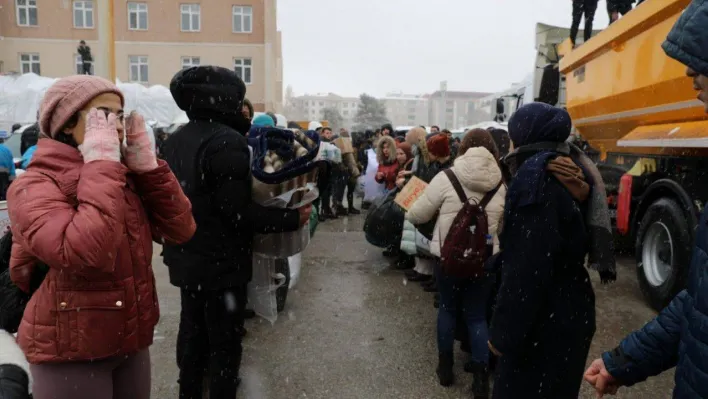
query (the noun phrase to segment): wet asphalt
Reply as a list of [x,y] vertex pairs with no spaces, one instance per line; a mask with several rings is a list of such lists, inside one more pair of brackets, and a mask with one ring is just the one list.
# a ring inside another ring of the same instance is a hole
[[[334,399],[425,398],[469,398],[470,375],[463,372],[464,355],[456,349],[456,384],[450,388],[439,387],[434,371],[437,360],[435,333],[436,310],[433,306],[433,296],[415,283],[406,283],[402,273],[388,268],[389,260],[383,257],[380,249],[367,244],[362,231],[363,216],[356,216],[326,222],[320,225],[303,258],[303,267],[298,285],[289,294],[285,310],[274,324],[258,318],[247,322],[248,334],[244,342],[244,356],[241,374],[243,381],[237,397],[251,399],[330,398]],[[657,314],[644,303],[636,280],[633,262],[628,258],[620,258],[619,281],[604,287],[593,273],[597,299],[597,328],[588,363],[603,351],[615,347],[621,338],[653,318]],[[170,285],[166,268],[159,256],[160,248],[155,246],[154,264],[162,314],[151,350],[152,358],[153,398],[178,398],[175,349],[180,307],[178,289]],[[658,399],[670,398],[673,385],[673,370],[634,387],[621,389],[616,398]],[[584,384],[580,398],[596,398],[592,388]]]

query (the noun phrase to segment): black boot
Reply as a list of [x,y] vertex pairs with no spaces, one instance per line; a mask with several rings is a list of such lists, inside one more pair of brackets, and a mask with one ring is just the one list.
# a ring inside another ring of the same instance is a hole
[[436,372],[438,376],[440,385],[446,387],[448,387],[454,384],[454,375],[453,370],[454,358],[452,352],[439,353],[439,363]]
[[336,206],[336,214],[339,216],[347,216],[349,212],[347,208],[346,208],[342,205],[340,204]]
[[383,256],[386,257],[397,257],[399,254],[400,250],[394,246],[392,247],[388,247],[385,251],[384,249]]
[[438,288],[436,280],[433,278],[430,282],[426,284],[427,283],[422,284],[423,288],[425,292],[437,292],[438,290]]
[[490,392],[490,377],[489,370],[486,364],[476,363],[468,364],[472,370],[473,376],[473,382],[471,390],[474,399],[488,399]]
[[349,214],[352,215],[360,215],[361,213],[362,212],[356,209],[355,209],[353,205],[350,205],[348,211]]
[[393,268],[397,270],[407,270],[415,268],[415,258],[406,254],[400,253],[398,259],[392,263]]

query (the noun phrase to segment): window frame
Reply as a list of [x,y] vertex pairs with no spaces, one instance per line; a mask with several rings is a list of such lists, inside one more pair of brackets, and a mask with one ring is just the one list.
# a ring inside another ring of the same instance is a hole
[[[72,9],[73,29],[95,29],[94,1],[90,0],[72,0]],[[82,13],[83,23],[84,26],[77,26],[76,12],[78,11]],[[87,12],[90,12],[91,18],[91,26],[87,26],[86,21]],[[86,4],[90,4],[90,10],[86,8]],[[81,4],[82,8],[77,8],[77,4]]]
[[[232,32],[239,34],[249,34],[253,33],[253,7],[249,5],[232,5]],[[242,30],[244,28],[246,18],[249,18],[249,30],[236,31],[236,18],[240,16],[241,22],[241,26]],[[240,11],[237,15],[237,8]],[[249,9],[248,13],[244,12]]]
[[[20,70],[22,74],[29,73],[31,72],[41,76],[41,59],[39,53],[19,53],[19,62]],[[32,70],[32,64],[37,64],[37,73]],[[24,64],[28,64],[29,68],[27,72],[24,71]],[[29,56],[29,60],[25,61],[21,58],[24,56]],[[34,57],[37,57],[35,62]]]
[[[182,70],[196,66],[200,66],[201,64],[201,57],[199,56],[181,56],[181,66]],[[196,65],[194,62],[195,58],[197,61]],[[184,61],[189,60],[188,64]]]
[[[133,31],[145,31],[149,30],[149,8],[148,3],[144,2],[128,2],[126,6],[128,15],[127,16],[128,30]],[[145,28],[140,28],[140,16],[143,11],[140,6],[144,6],[145,20]],[[131,27],[131,14],[136,14],[136,28]],[[131,6],[135,6],[137,8],[135,10],[131,10]]]
[[[22,0],[15,0],[14,2],[16,13],[16,22],[18,26],[23,27],[38,27],[38,11],[37,0],[24,0],[25,4],[20,6],[19,2]],[[26,14],[26,23],[22,24],[20,21],[20,15],[23,10]],[[35,12],[35,24],[31,24],[30,12],[33,8]]]
[[[149,84],[149,57],[146,55],[129,55],[129,81],[132,83]],[[135,64],[138,68],[138,79],[134,81],[132,74],[132,69]],[[143,64],[146,66],[146,71],[148,76],[145,77],[145,80],[142,80],[143,77],[140,68]],[[133,58],[137,58],[137,63],[133,64]],[[145,60],[144,64],[142,63],[143,58]]]
[[[198,3],[180,3],[180,32],[201,32],[201,5]],[[185,14],[189,15],[189,29],[185,30],[183,24],[183,19]],[[197,29],[194,29],[193,24],[193,15],[198,15],[197,24],[198,24]],[[195,6],[198,8],[196,14],[192,12],[192,8]],[[188,7],[188,10],[185,11],[184,7]]]
[[[253,84],[253,62],[252,58],[248,57],[238,58],[234,56],[233,62],[233,66],[234,70],[238,75],[237,67],[241,67],[241,73],[239,76],[243,82],[247,85]],[[248,81],[245,79],[246,75],[246,69],[250,70],[249,71],[249,75],[250,79]],[[239,65],[236,63],[240,61],[242,63]]]

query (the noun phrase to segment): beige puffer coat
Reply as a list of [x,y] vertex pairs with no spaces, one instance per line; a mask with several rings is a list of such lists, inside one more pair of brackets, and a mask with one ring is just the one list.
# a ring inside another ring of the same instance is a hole
[[[440,213],[438,218],[430,245],[431,253],[436,256],[440,256],[442,245],[458,212],[462,209],[462,204],[452,184],[445,173],[438,173],[433,179],[425,190],[423,194],[406,214],[406,218],[413,224],[422,224],[432,219],[439,209]],[[485,194],[496,187],[502,180],[501,171],[493,155],[482,146],[468,149],[465,154],[458,156],[451,169],[455,174],[463,187],[469,200],[481,201]],[[489,233],[494,237],[495,253],[498,249],[498,232],[504,209],[506,189],[503,185],[486,207],[489,226]]]

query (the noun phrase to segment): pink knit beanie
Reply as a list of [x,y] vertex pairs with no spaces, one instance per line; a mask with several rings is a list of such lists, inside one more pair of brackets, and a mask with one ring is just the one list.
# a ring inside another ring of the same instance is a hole
[[79,111],[96,96],[106,93],[115,93],[120,97],[122,106],[125,98],[116,85],[101,77],[86,75],[75,75],[59,79],[47,90],[42,100],[40,107],[39,124],[41,132],[50,137],[54,137],[73,115]]

